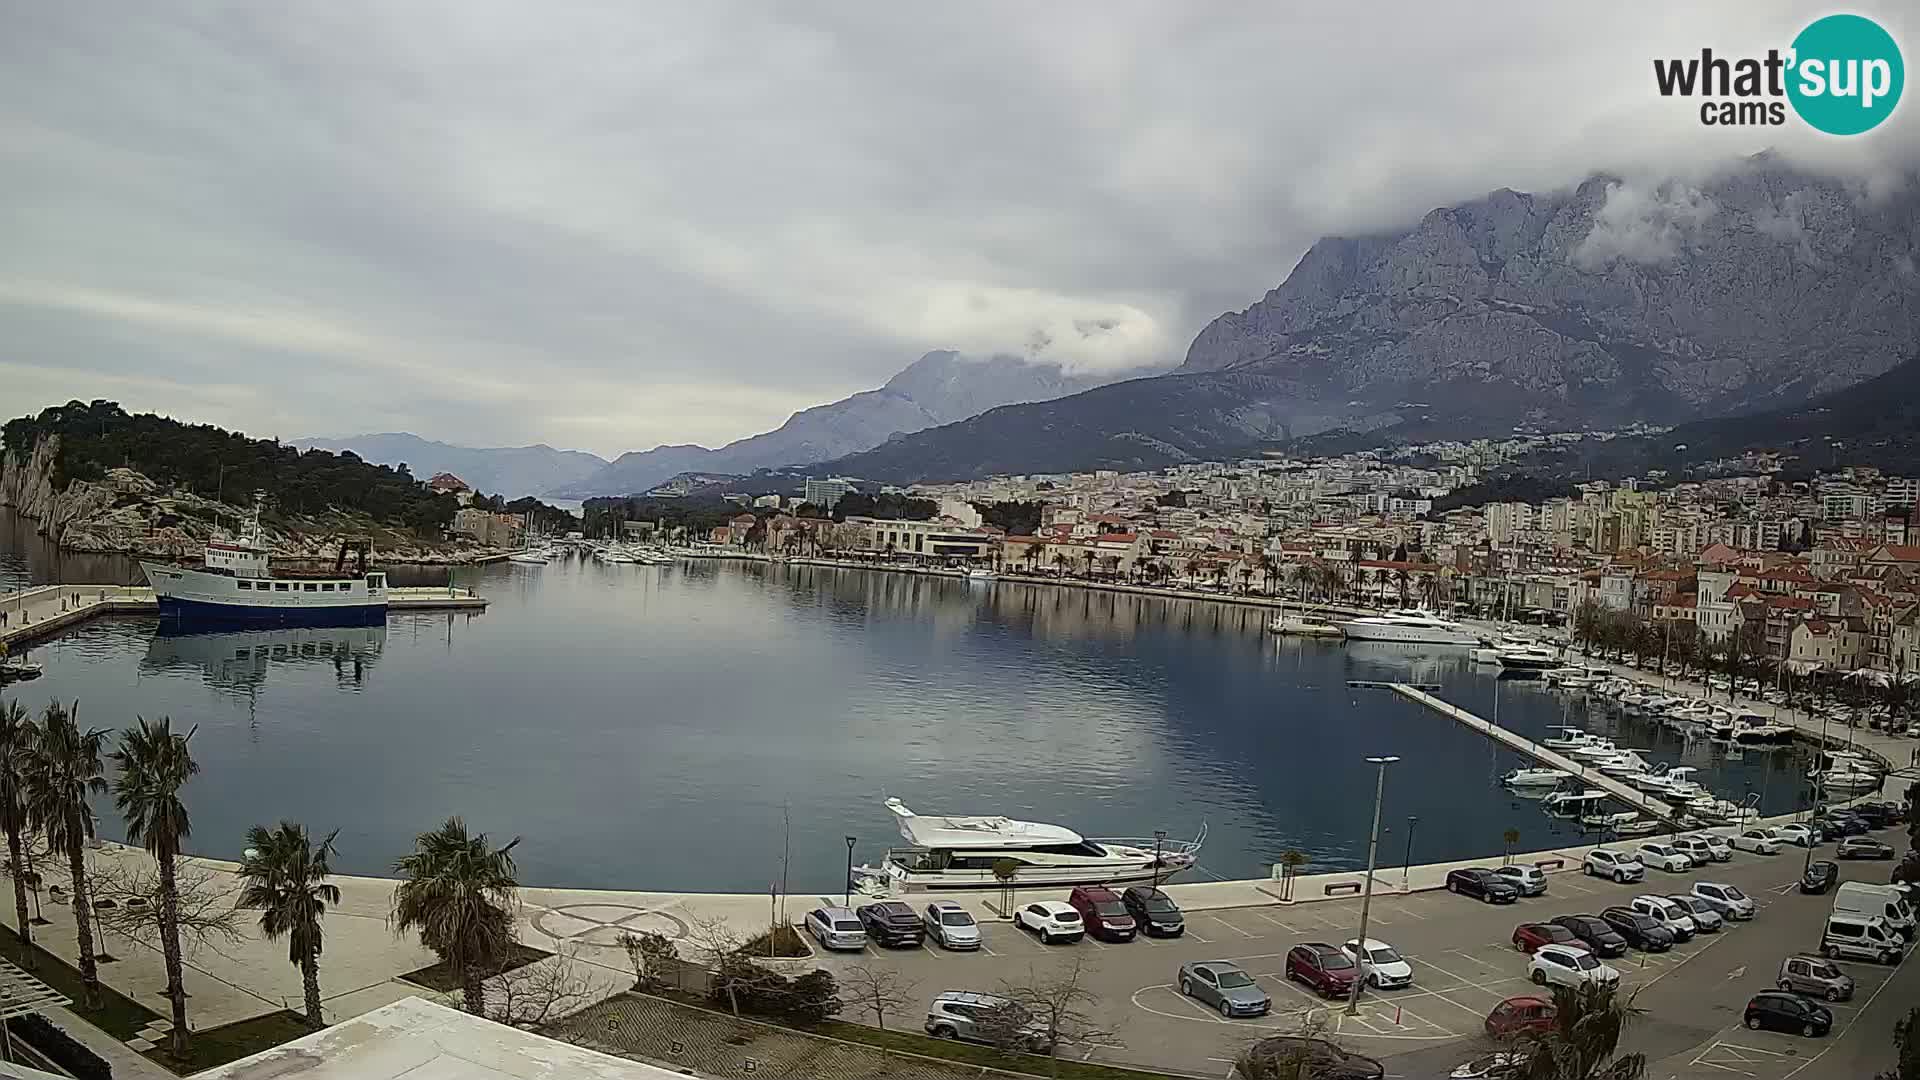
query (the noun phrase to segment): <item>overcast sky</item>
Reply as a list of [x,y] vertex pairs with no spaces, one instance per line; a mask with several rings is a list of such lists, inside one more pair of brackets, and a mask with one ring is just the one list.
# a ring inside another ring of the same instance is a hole
[[[548,442],[610,455],[663,442],[719,442],[774,427],[793,410],[873,387],[928,349],[1034,353],[1075,366],[1177,363],[1200,325],[1274,287],[1316,236],[1384,227],[1500,186],[1552,190],[1595,171],[1694,172],[1769,146],[1836,170],[1883,172],[1916,142],[1920,102],[1908,101],[1882,131],[1852,141],[1821,138],[1801,127],[1713,130],[1652,90],[1652,56],[1782,47],[1828,4],[1563,4],[867,3],[292,2],[263,5],[9,0],[0,40],[0,404],[7,417],[78,396],[284,437],[402,429],[470,446]],[[1912,43],[1898,6],[1855,5]]]

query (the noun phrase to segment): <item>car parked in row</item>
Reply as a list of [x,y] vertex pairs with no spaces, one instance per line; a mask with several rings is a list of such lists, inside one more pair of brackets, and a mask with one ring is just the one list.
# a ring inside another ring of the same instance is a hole
[[1725,918],[1731,920],[1748,920],[1753,918],[1757,910],[1754,901],[1736,886],[1722,882],[1695,882],[1690,894],[1705,902]]
[[1698,933],[1716,933],[1724,927],[1725,919],[1714,907],[1698,896],[1689,893],[1669,895],[1665,898],[1681,909],[1693,922]]
[[869,941],[885,947],[907,947],[918,948],[922,943],[926,933],[923,921],[908,904],[898,901],[885,901],[859,907],[855,912]]
[[1638,845],[1636,853],[1642,863],[1671,873],[1685,872],[1692,869],[1695,865],[1692,857],[1671,843],[1663,842],[1649,842]]
[[1447,890],[1455,894],[1477,898],[1487,903],[1511,903],[1518,899],[1519,890],[1511,883],[1501,878],[1490,869],[1481,867],[1452,870],[1446,875],[1445,882]]
[[1617,957],[1625,954],[1628,947],[1628,940],[1608,922],[1596,915],[1582,913],[1556,917],[1551,923],[1568,931],[1583,945],[1599,957]]
[[926,935],[948,950],[973,950],[982,947],[981,929],[973,916],[960,905],[952,901],[938,901],[927,905],[923,913],[923,923]]
[[1047,1032],[1036,1023],[1029,1012],[1018,1003],[1001,996],[965,990],[948,990],[936,995],[930,1003],[923,1030],[934,1037],[992,1044],[1002,1043],[1009,1035],[1030,1051],[1044,1051],[1048,1046]]
[[1711,847],[1704,838],[1691,835],[1675,837],[1671,845],[1687,856],[1692,866],[1697,868],[1708,865],[1714,861]]
[[851,908],[831,906],[812,909],[803,920],[803,926],[823,949],[858,951],[866,949],[867,937],[862,922]]
[[1520,996],[1503,1000],[1490,1011],[1484,1022],[1486,1034],[1497,1040],[1506,1040],[1525,1035],[1539,1034],[1552,1030],[1558,1012],[1551,1001],[1535,996]]
[[1178,984],[1182,994],[1215,1009],[1224,1017],[1266,1015],[1272,1008],[1271,998],[1246,971],[1229,961],[1204,961],[1185,964],[1178,971]]
[[1556,944],[1576,944],[1580,941],[1572,931],[1554,922],[1520,924],[1512,933],[1512,943],[1517,950],[1530,954],[1543,945]]
[[1143,886],[1131,886],[1122,893],[1122,902],[1145,933],[1151,937],[1179,937],[1185,933],[1184,917],[1181,910],[1165,892],[1155,887]]
[[1689,915],[1677,904],[1663,896],[1651,895],[1635,896],[1627,905],[1633,911],[1649,917],[1672,935],[1676,943],[1689,941],[1696,935],[1697,927]]
[[1536,866],[1521,864],[1511,864],[1495,868],[1494,873],[1514,886],[1519,895],[1523,897],[1542,895],[1547,891],[1547,876]]
[[1731,846],[1737,850],[1763,855],[1776,855],[1780,851],[1781,841],[1772,834],[1770,829],[1749,829],[1739,833],[1730,840]]
[[1748,1029],[1796,1032],[1807,1037],[1825,1036],[1832,1027],[1833,1015],[1830,1010],[1798,994],[1778,991],[1764,991],[1753,996],[1744,1008],[1743,1021]]
[[1071,891],[1067,903],[1078,913],[1087,932],[1097,939],[1114,942],[1130,942],[1136,934],[1138,925],[1121,900],[1120,896],[1104,886],[1084,886],[1077,886]]
[[1045,944],[1077,941],[1085,934],[1085,925],[1077,911],[1063,901],[1038,901],[1018,909],[1014,920],[1016,927],[1033,933]]
[[1854,980],[1840,969],[1833,961],[1824,957],[1796,953],[1782,960],[1776,983],[1781,990],[1823,998],[1833,1003],[1851,999],[1855,989]]
[[1642,880],[1645,874],[1645,866],[1636,855],[1603,847],[1597,847],[1586,854],[1583,860],[1583,873],[1589,876],[1607,877],[1621,884]]
[[1824,894],[1838,884],[1840,878],[1839,869],[1836,862],[1825,860],[1819,860],[1808,863],[1799,884],[1799,892],[1807,894]]
[[1546,945],[1535,951],[1528,967],[1529,979],[1537,985],[1577,987],[1590,984],[1612,987],[1619,983],[1619,974],[1615,969],[1602,963],[1583,947],[1576,945]]
[[1376,989],[1395,989],[1411,985],[1413,978],[1412,966],[1389,944],[1377,939],[1367,938],[1365,944],[1364,956],[1360,953],[1358,940],[1349,940],[1340,948],[1344,955],[1359,962],[1361,971],[1368,984]]
[[1835,848],[1835,857],[1841,859],[1858,859],[1891,860],[1896,856],[1893,846],[1867,836],[1851,836],[1841,840]]
[[1649,916],[1635,911],[1629,907],[1617,906],[1604,909],[1599,915],[1634,948],[1649,952],[1662,952],[1670,950],[1673,946],[1675,939],[1672,933]]
[[1355,982],[1359,978],[1358,969],[1353,959],[1340,950],[1327,943],[1312,942],[1294,946],[1288,953],[1284,963],[1284,977],[1297,982],[1329,998],[1345,997],[1351,993]]
[[1818,825],[1794,822],[1774,827],[1772,836],[1784,843],[1804,848],[1818,847],[1824,840],[1824,835]]

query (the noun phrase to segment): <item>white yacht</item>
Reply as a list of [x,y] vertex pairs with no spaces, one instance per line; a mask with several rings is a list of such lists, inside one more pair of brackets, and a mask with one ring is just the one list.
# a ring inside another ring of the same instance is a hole
[[1574,726],[1560,726],[1550,729],[1561,733],[1557,736],[1548,738],[1542,741],[1542,745],[1550,749],[1566,751],[1589,745],[1595,738],[1581,728]]
[[1399,609],[1383,615],[1360,617],[1337,624],[1349,640],[1364,641],[1469,646],[1480,645],[1482,638],[1464,625],[1419,609]]
[[1152,839],[1090,839],[1062,826],[1016,820],[999,816],[917,815],[898,798],[887,798],[885,806],[897,819],[899,831],[912,847],[889,849],[880,865],[855,867],[853,877],[905,891],[1000,888],[994,867],[1009,860],[1018,868],[1011,883],[1015,888],[1064,887],[1081,884],[1125,884],[1165,881],[1195,865],[1206,829],[1194,841],[1163,841],[1158,844]]
[[509,554],[507,561],[514,564],[523,565],[536,565],[543,566],[548,564],[549,558],[543,550],[533,549],[526,549]]
[[1496,659],[1503,668],[1508,669],[1543,671],[1561,666],[1561,658],[1553,648],[1535,643],[1503,648],[1497,652]]
[[1568,756],[1587,763],[1592,763],[1609,760],[1618,755],[1618,750],[1610,739],[1600,738],[1590,738],[1585,745],[1575,747],[1565,752]]
[[1825,791],[1843,792],[1861,792],[1877,790],[1884,782],[1884,775],[1871,760],[1860,755],[1843,751],[1833,751],[1822,756],[1827,767],[1810,773],[1808,778]]
[[1502,776],[1501,781],[1504,785],[1516,787],[1551,787],[1571,778],[1572,774],[1558,769],[1538,767],[1534,768],[1517,768]]

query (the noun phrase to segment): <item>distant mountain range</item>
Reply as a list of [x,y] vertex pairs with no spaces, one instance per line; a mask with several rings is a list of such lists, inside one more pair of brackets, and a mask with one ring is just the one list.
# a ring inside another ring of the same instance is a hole
[[1013,405],[890,441],[822,467],[893,483],[961,479],[992,473],[1147,468],[1233,454],[1320,432],[1358,432],[1372,441],[1495,434],[1521,424],[1560,429],[1622,426],[1634,421],[1666,424],[1796,403],[1886,373],[1920,342],[1920,271],[1915,270],[1920,206],[1913,183],[1876,193],[1793,169],[1764,154],[1701,188],[1594,177],[1569,192],[1535,196],[1505,189],[1461,206],[1436,209],[1408,228],[1371,236],[1326,238],[1312,246],[1279,287],[1245,310],[1217,317],[1196,336],[1180,369],[1037,404]]
[[584,451],[559,450],[543,444],[508,448],[471,448],[423,439],[410,433],[382,433],[330,438],[290,439],[290,446],[338,451],[349,450],[365,461],[393,466],[405,463],[414,477],[424,480],[443,472],[452,473],[478,490],[512,499],[527,495],[538,495],[569,487],[607,466],[606,460]]
[[927,353],[879,388],[793,414],[780,428],[711,449],[695,445],[670,445],[624,454],[602,469],[554,493],[574,497],[641,493],[683,472],[742,474],[765,468],[816,463],[867,450],[892,438],[960,420],[1008,403],[1041,401],[1074,393],[1143,372],[1071,373],[1056,364],[1035,362],[1008,356],[970,358],[949,350]]

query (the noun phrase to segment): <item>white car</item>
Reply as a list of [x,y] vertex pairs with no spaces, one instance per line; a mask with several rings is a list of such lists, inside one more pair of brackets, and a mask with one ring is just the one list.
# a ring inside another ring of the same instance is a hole
[[1619,883],[1642,880],[1645,873],[1645,866],[1636,855],[1607,848],[1596,848],[1586,854],[1583,863],[1583,872],[1589,876],[1608,877]]
[[1610,986],[1619,984],[1619,972],[1598,960],[1585,947],[1565,944],[1548,944],[1540,947],[1533,954],[1528,966],[1529,977],[1535,984],[1576,987],[1587,984],[1596,984]]
[[1547,880],[1545,875],[1537,866],[1514,864],[1495,868],[1494,873],[1515,887],[1521,896],[1534,896],[1544,894],[1547,889]]
[[[1696,867],[1708,865],[1716,860],[1714,845],[1705,837],[1698,835],[1684,835],[1673,840],[1673,846],[1685,852]],[[1731,858],[1731,850],[1722,843],[1720,846],[1727,858]]]
[[1803,823],[1789,823],[1777,827],[1772,830],[1774,836],[1781,841],[1805,848],[1817,847],[1821,842],[1824,835],[1818,827]]
[[1678,941],[1690,940],[1698,931],[1698,927],[1688,912],[1675,902],[1663,896],[1643,895],[1634,898],[1630,903],[1631,910],[1647,916],[1672,932]]
[[1756,912],[1755,902],[1734,885],[1718,882],[1695,882],[1691,893],[1704,901],[1727,918],[1741,920],[1752,919]]
[[1690,855],[1669,843],[1650,842],[1639,845],[1636,852],[1643,863],[1674,873],[1684,872],[1692,869],[1694,864]]
[[1742,832],[1732,838],[1729,843],[1734,849],[1762,855],[1776,855],[1780,849],[1780,842],[1766,831],[1758,829],[1751,829]]
[[1367,955],[1363,958],[1356,956],[1356,940],[1350,940],[1341,945],[1341,951],[1351,959],[1356,959],[1370,986],[1379,989],[1399,988],[1411,985],[1414,974],[1410,965],[1389,943],[1369,938],[1365,942]]
[[1726,837],[1716,833],[1700,833],[1694,835],[1696,839],[1704,842],[1713,862],[1726,862],[1732,859],[1732,849]]
[[1502,1080],[1528,1060],[1528,1054],[1515,1051],[1504,1051],[1479,1055],[1455,1067],[1449,1074],[1449,1080]]
[[1085,934],[1085,925],[1078,911],[1068,904],[1060,901],[1038,901],[1020,908],[1015,915],[1015,925],[1036,934],[1044,944],[1057,941],[1076,941]]

